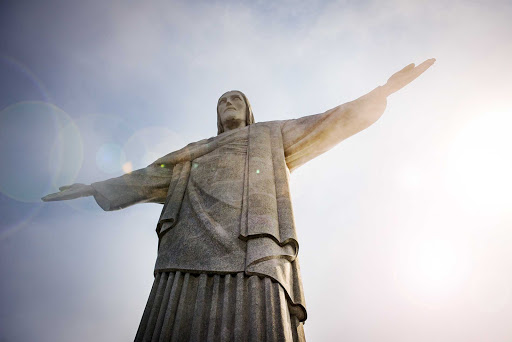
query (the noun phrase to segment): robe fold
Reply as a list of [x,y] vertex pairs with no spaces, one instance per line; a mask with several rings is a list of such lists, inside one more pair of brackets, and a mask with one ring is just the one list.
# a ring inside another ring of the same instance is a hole
[[[289,189],[289,175],[292,170],[331,148],[345,137],[339,134],[345,126],[342,117],[327,112],[294,120],[264,122],[225,132],[215,137],[190,144],[180,150],[168,154],[145,168],[120,177],[91,184],[96,192],[95,199],[104,210],[116,210],[138,203],[150,202],[164,204],[156,229],[159,239],[159,250],[154,275],[164,272],[182,272],[217,274],[231,274],[244,271],[247,276],[255,275],[272,279],[283,288],[291,313],[301,322],[305,321],[307,316],[298,259],[299,246],[295,226]],[[204,179],[209,180],[209,169],[201,169],[204,157],[227,174],[219,184],[225,188],[219,196],[209,193],[220,190],[209,190],[209,183],[200,184]],[[181,244],[195,247],[198,255],[213,253],[212,260],[195,261],[183,258],[175,252],[179,246],[170,250],[165,248],[176,236]],[[186,227],[196,228],[196,222],[208,231],[209,237],[207,241],[200,233],[187,235]],[[231,191],[241,196],[230,203],[232,197],[220,198]],[[222,256],[216,257],[217,249],[225,249],[226,261]],[[227,222],[220,224],[224,216],[226,212]],[[210,243],[217,243],[216,247],[208,247]],[[233,177],[233,184],[225,181]],[[181,264],[175,261],[185,259]],[[203,245],[201,241],[209,242]]]

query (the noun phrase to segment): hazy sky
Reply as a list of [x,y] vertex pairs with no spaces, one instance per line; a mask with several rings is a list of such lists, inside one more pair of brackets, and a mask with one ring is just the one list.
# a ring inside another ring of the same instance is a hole
[[309,341],[477,342],[512,341],[512,134],[512,67],[512,4],[508,1],[289,1],[246,1],[1,1],[0,11],[0,341],[124,341],[133,340],[150,290],[157,245],[154,229],[162,206],[147,203],[116,212],[103,212],[91,198],[67,202],[41,203],[39,198],[59,186],[75,182],[88,183],[121,175],[126,170],[143,167],[153,160],[184,145],[216,134],[216,101],[223,92],[236,88],[247,93],[257,121],[295,118],[324,111],[365,94],[407,64],[435,57],[438,62],[411,85],[389,98],[385,115],[374,125],[293,172],[291,182],[308,316],[305,329]]

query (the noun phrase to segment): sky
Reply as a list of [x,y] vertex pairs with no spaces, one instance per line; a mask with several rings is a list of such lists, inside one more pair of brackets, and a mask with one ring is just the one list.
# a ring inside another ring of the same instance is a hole
[[305,331],[308,341],[398,341],[503,342],[512,340],[512,171],[511,36],[512,3],[505,1],[253,1],[5,1],[0,2],[0,335],[0,341],[126,341],[134,338],[153,280],[157,243],[155,226],[162,206],[148,203],[113,212],[103,212],[91,198],[62,202],[42,203],[39,198],[69,183],[89,183],[123,175],[183,146],[216,135],[216,99],[227,90],[241,89],[250,99],[256,121],[284,120],[319,113],[368,93],[405,65],[434,57],[438,60],[425,74],[388,99],[387,111],[375,124],[293,172],[291,189],[300,247],[300,259],[308,313]]

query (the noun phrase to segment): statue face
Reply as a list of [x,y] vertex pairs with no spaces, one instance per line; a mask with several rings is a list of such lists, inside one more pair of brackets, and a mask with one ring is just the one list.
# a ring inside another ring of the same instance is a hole
[[242,96],[239,92],[233,91],[234,92],[229,92],[223,95],[219,100],[217,109],[220,116],[221,122],[225,129],[228,129],[241,126],[245,126],[246,120],[246,112],[247,106]]

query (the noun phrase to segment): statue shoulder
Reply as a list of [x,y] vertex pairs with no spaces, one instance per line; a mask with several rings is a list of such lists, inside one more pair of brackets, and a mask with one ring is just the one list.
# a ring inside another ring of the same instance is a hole
[[271,128],[279,128],[283,126],[287,120],[272,120],[274,121],[270,121],[258,122],[251,125],[252,126],[257,126],[255,127],[261,126],[265,126]]

